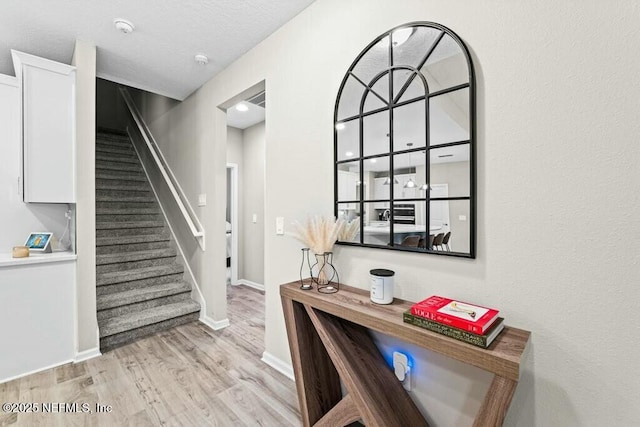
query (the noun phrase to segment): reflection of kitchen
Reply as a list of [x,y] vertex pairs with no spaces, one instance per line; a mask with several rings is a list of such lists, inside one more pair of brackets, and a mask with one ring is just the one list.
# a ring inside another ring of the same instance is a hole
[[[352,202],[359,199],[360,183],[359,162],[341,163],[338,168],[338,200],[352,201],[350,203],[339,203],[339,216],[349,220],[361,218],[364,223],[364,244],[387,245],[390,241],[390,221],[393,216],[394,244],[402,244],[407,237],[418,236],[422,239],[427,239],[426,220],[426,201],[403,201],[403,199],[424,198],[426,184],[425,157],[424,150],[410,154],[401,154],[394,157],[395,176],[393,185],[389,176],[389,162],[387,157],[364,160],[364,215],[359,214],[360,204]],[[431,149],[430,173],[434,184],[430,184],[430,198],[464,196],[469,195],[469,154],[468,145]],[[469,201],[448,200],[431,202],[429,235],[434,236],[451,232],[448,246],[435,248],[463,252],[469,250]],[[392,184],[395,202],[392,213],[389,198]],[[359,241],[359,234],[353,241]],[[373,203],[367,200],[378,200]]]

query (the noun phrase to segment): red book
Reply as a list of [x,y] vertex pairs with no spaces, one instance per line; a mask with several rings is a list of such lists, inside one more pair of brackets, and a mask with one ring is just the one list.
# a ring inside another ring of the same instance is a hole
[[414,304],[411,308],[411,314],[417,316],[434,321],[456,328],[468,331],[482,336],[498,317],[500,311],[493,309],[437,296],[431,296],[425,300]]

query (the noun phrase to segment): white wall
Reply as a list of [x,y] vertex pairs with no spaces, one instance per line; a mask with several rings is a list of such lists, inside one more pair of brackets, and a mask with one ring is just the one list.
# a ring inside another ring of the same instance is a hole
[[76,194],[77,266],[77,290],[76,294],[77,314],[78,353],[94,350],[94,354],[98,352],[99,343],[96,304],[96,259],[95,158],[96,108],[96,47],[93,43],[77,40],[74,52],[72,63],[76,68],[76,161],[77,165]]
[[244,279],[244,259],[243,252],[244,242],[243,238],[244,232],[244,226],[243,222],[244,216],[244,181],[243,172],[245,168],[244,161],[244,154],[243,131],[240,129],[228,126],[227,129],[227,163],[233,163],[238,165],[237,184],[238,189],[237,206],[237,216],[239,224],[236,230],[232,230],[232,233],[236,233],[238,245],[237,278]]
[[[238,280],[246,280],[260,285],[264,284],[264,244],[265,158],[265,121],[243,130],[227,126],[227,163],[238,163],[238,216],[239,220],[238,241]],[[254,213],[257,221],[253,223]]]
[[[242,172],[243,186],[243,214],[242,219],[243,233],[242,256],[244,267],[242,278],[246,280],[260,285],[264,284],[264,242],[265,222],[264,213],[265,191],[265,121],[243,130],[244,159],[243,164],[245,168]],[[252,222],[254,213],[256,217],[256,223]]]
[[[637,220],[640,147],[637,143],[640,87],[636,84],[640,60],[633,52],[640,43],[639,6],[634,2],[607,3],[593,0],[579,2],[496,2],[416,0],[389,1],[375,0],[319,0],[180,104],[172,107],[158,122],[172,125],[157,135],[170,150],[169,160],[192,200],[204,189],[211,201],[202,214],[212,244],[206,254],[198,254],[199,274],[211,281],[206,298],[220,296],[223,279],[226,118],[216,107],[249,86],[264,79],[267,85],[265,281],[266,291],[266,350],[277,358],[290,359],[277,285],[297,278],[300,244],[291,238],[275,236],[272,225],[276,216],[301,220],[309,213],[332,213],[333,108],[340,81],[356,55],[376,36],[396,25],[417,20],[435,21],[450,27],[468,44],[475,64],[478,90],[478,258],[471,260],[345,247],[336,248],[337,266],[346,283],[366,288],[368,271],[373,267],[389,267],[397,272],[397,296],[415,301],[436,293],[501,308],[508,324],[533,331],[521,380],[505,425],[635,425],[640,416],[636,402],[640,387],[638,327],[628,320],[635,318],[640,289],[636,284],[640,271],[640,224]],[[435,425],[468,425],[490,380],[484,372],[414,349],[417,399]],[[401,343],[386,343],[380,338],[382,347],[406,347]]]

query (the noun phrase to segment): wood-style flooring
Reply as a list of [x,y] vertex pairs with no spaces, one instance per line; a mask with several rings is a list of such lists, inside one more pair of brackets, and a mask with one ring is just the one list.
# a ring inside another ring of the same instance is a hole
[[[0,402],[45,403],[87,403],[93,413],[46,413],[10,414],[0,411],[0,426],[295,426],[301,424],[295,385],[291,380],[260,361],[264,346],[264,293],[242,286],[228,286],[228,315],[231,326],[219,331],[213,331],[197,321],[168,330],[108,352],[100,357],[76,364],[69,364],[28,376],[0,385]],[[113,406],[110,413],[96,413],[96,404]]]

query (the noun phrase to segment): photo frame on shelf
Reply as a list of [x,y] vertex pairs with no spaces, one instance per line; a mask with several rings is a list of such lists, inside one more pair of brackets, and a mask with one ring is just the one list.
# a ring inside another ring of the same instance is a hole
[[51,253],[51,240],[53,233],[47,232],[31,232],[29,236],[26,241],[24,246],[28,247],[30,252],[43,253]]

